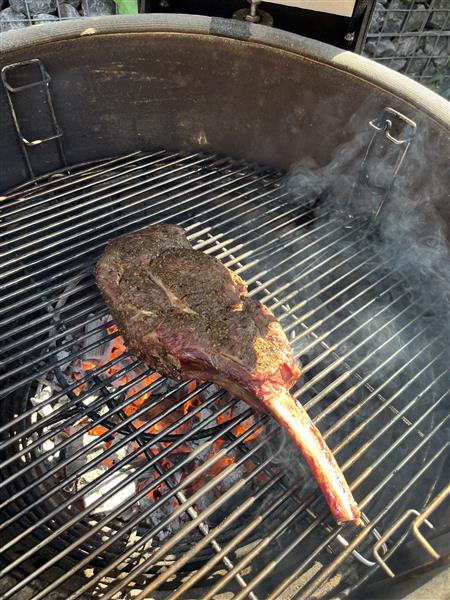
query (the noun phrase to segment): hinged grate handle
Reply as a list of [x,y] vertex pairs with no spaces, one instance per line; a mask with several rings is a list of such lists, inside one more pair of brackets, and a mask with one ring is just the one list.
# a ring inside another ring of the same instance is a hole
[[377,118],[370,120],[368,124],[373,132],[360,167],[357,180],[352,193],[353,198],[355,195],[355,191],[364,189],[368,190],[373,199],[373,216],[378,217],[391,190],[395,180],[417,131],[417,125],[413,120],[400,112],[390,107],[385,107],[382,114]]
[[[2,82],[6,93],[11,115],[20,144],[21,149],[30,177],[34,179],[35,175],[29,152],[29,148],[38,146],[51,141],[56,141],[61,162],[63,167],[67,166],[62,141],[63,132],[57,121],[51,96],[49,86],[51,78],[40,59],[32,59],[7,65],[2,68],[1,73]],[[24,136],[15,107],[14,95],[38,87],[42,88],[44,92],[45,102],[50,118],[53,131],[50,135],[43,137],[37,137],[31,140]],[[31,65],[37,65],[39,72],[39,79],[30,82],[23,85],[15,86],[11,84],[10,77],[12,71]]]
[[434,529],[434,527],[427,518],[437,509],[450,494],[450,484],[448,484],[428,505],[420,514],[417,510],[411,509],[407,510],[383,535],[374,546],[373,551],[373,555],[378,563],[390,577],[395,577],[395,574],[386,563],[385,559],[391,556],[398,546],[398,543],[393,546],[383,559],[379,554],[380,548],[388,539],[405,521],[410,520],[412,521],[409,529],[427,552],[432,556],[434,560],[439,560],[440,556],[420,531],[421,525],[425,523],[430,529]]

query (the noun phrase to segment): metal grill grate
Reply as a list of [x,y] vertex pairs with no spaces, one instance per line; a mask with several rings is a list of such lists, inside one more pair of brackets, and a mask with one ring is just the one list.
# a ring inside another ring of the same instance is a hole
[[[2,200],[2,302],[0,308],[2,363],[1,463],[2,575],[7,584],[3,598],[45,598],[52,590],[62,598],[127,598],[214,598],[225,592],[234,598],[308,597],[320,586],[348,591],[357,587],[378,568],[372,551],[379,535],[400,518],[406,508],[422,509],[433,495],[447,446],[445,401],[449,394],[446,339],[429,314],[415,304],[402,278],[369,247],[364,222],[350,228],[336,215],[319,209],[310,197],[292,197],[281,172],[212,155],[159,152],[133,154],[52,176],[17,188]],[[269,305],[284,325],[305,372],[295,392],[309,410],[336,455],[363,510],[367,528],[337,527],[302,461],[276,424],[208,383],[172,383],[156,376],[126,353],[93,280],[90,269],[108,239],[162,219],[185,226],[195,247],[215,256],[246,277],[251,294]],[[380,548],[381,561],[392,546]],[[420,482],[424,494],[412,494]]]

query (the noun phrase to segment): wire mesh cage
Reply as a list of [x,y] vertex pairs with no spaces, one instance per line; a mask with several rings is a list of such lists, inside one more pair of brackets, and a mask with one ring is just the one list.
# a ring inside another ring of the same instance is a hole
[[119,14],[138,14],[138,0],[0,0],[0,7],[4,9],[0,11],[0,32],[24,28],[32,25],[45,23],[53,21],[62,21],[92,16],[105,16]]
[[380,0],[376,4],[364,51],[365,55],[428,86],[446,97],[450,97],[450,0]]

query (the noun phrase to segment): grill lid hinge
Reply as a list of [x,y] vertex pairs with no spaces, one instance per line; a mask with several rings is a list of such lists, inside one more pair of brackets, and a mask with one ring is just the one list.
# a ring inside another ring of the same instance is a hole
[[[1,71],[1,76],[14,126],[19,140],[21,149],[28,172],[31,179],[35,178],[35,174],[30,155],[30,149],[41,146],[46,143],[54,141],[58,149],[60,166],[67,167],[62,141],[63,132],[57,121],[49,86],[51,78],[40,59],[36,58],[4,66]],[[22,109],[17,110],[18,98],[22,93],[31,90],[35,92],[32,97],[27,98],[31,105],[36,105],[35,113],[39,114],[39,120],[32,117],[28,107],[24,111],[22,102]],[[49,130],[46,134],[39,136],[36,129],[36,124],[40,127],[42,125]],[[32,137],[24,134],[24,127],[32,130]],[[18,112],[26,113],[19,119]],[[17,79],[17,84],[13,83],[13,79]],[[37,74],[34,67],[38,68]]]

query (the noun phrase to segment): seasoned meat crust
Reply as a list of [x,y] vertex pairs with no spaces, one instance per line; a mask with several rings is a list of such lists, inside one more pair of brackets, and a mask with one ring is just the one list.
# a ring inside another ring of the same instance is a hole
[[239,395],[256,395],[258,385],[272,379],[290,388],[299,377],[300,373],[283,330],[271,312],[260,303],[249,298],[245,282],[220,262],[200,251],[194,250],[180,228],[169,224],[160,224],[112,241],[96,265],[95,275],[130,351],[163,375],[176,379],[199,378],[216,380],[226,374],[233,377],[233,384],[242,386]]
[[333,456],[300,403],[289,394],[289,390],[299,377],[300,371],[282,327],[267,307],[249,297],[245,282],[218,260],[192,248],[183,230],[175,225],[160,223],[110,241],[96,264],[95,274],[98,285],[130,351],[161,374],[177,380],[194,378],[212,381],[257,408],[272,414],[287,431],[308,462],[337,521],[359,521],[359,512],[346,482]]

